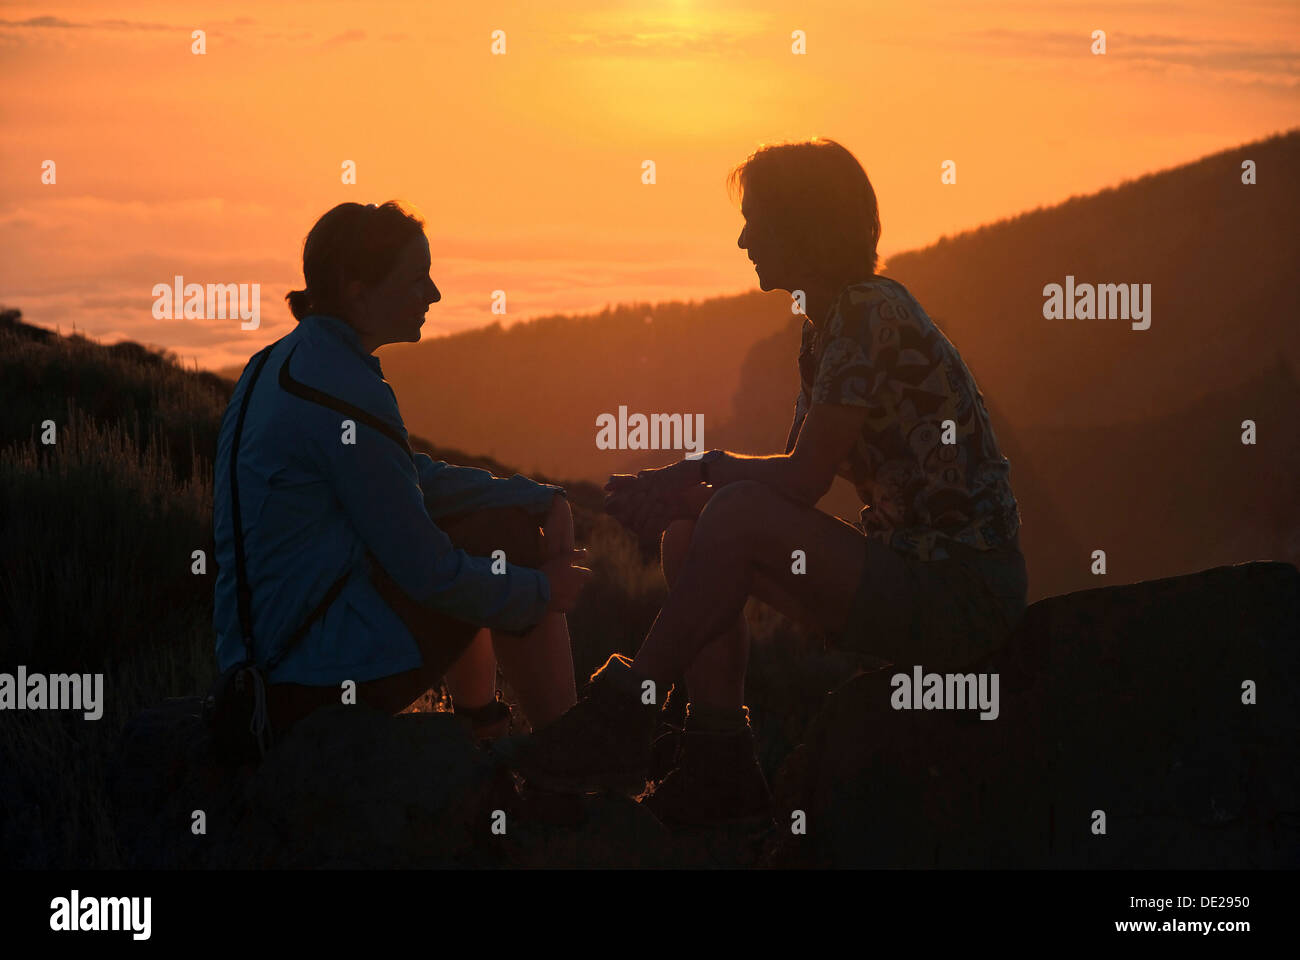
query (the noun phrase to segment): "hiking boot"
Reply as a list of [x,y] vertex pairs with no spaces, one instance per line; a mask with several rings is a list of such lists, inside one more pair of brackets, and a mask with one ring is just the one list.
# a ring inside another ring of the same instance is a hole
[[682,727],[666,723],[661,723],[651,746],[650,760],[648,772],[648,778],[653,781],[660,781],[680,765],[681,746],[684,731]]
[[516,769],[530,784],[554,791],[572,793],[603,791],[637,795],[645,789],[651,742],[659,710],[659,704],[641,704],[641,677],[632,672],[630,660],[616,653],[592,676],[583,697],[561,717],[532,736],[516,761]]
[[728,825],[758,825],[771,822],[772,798],[765,778],[757,760],[752,730],[747,726],[736,732],[696,731],[688,726],[683,734],[679,766],[657,785],[653,794],[642,801],[664,825],[675,827],[704,827]]

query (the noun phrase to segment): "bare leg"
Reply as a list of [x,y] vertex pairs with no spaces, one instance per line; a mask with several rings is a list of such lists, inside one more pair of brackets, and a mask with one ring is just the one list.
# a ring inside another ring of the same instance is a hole
[[[692,701],[698,704],[730,711],[737,710],[743,705],[745,677],[749,653],[749,630],[742,611],[731,626],[707,641],[685,672],[686,688]],[[664,576],[671,590],[677,580],[689,548],[696,520],[681,519],[673,522],[665,532],[661,546],[661,557]]]
[[[744,480],[719,489],[701,513],[675,584],[633,663],[636,671],[663,686],[693,664],[711,640],[734,628],[759,577],[769,580],[792,598],[812,625],[836,628],[846,623],[865,562],[862,533],[843,521],[787,499],[762,484]],[[808,574],[798,575],[791,572],[791,555],[796,548],[806,552]],[[735,669],[724,665],[734,678]]]
[[[521,638],[496,631],[492,631],[492,643],[503,670],[519,699],[521,708],[535,731],[546,726],[570,708],[577,700],[571,645],[566,615],[549,611],[532,630]],[[567,499],[557,494],[543,527],[546,557],[572,550],[574,543],[573,517]]]
[[463,709],[483,706],[495,699],[496,689],[496,658],[494,654],[490,631],[485,628],[479,630],[471,644],[460,657],[445,673],[446,684],[455,705]]

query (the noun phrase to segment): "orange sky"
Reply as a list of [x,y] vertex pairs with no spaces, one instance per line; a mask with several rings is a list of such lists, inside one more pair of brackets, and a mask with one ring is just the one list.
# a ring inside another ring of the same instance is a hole
[[[31,4],[0,1],[0,228],[0,303],[20,308],[31,323],[166,346],[200,367],[237,363],[293,326],[282,295],[301,283],[301,241],[316,217],[338,201],[404,199],[425,214],[442,301],[431,309],[424,336],[555,312],[585,312],[617,301],[690,299],[757,288],[749,262],[734,244],[742,222],[723,189],[723,176],[760,142],[817,135],[838,139],[861,159],[881,200],[884,257],[952,233],[1296,126],[1300,113],[1300,2],[1284,2],[770,2],[386,3],[286,2]],[[198,283],[260,283],[262,328],[244,333],[237,320],[154,320],[152,287],[178,274]],[[507,291],[508,315],[490,314],[491,290]],[[1088,52],[1094,29],[1107,31],[1107,56]],[[957,185],[940,184],[940,163],[957,162]],[[357,162],[358,185],[340,183],[342,161]],[[657,162],[658,184],[640,183],[645,158]],[[194,29],[207,31],[207,54],[190,53]],[[490,54],[494,29],[506,31],[506,56]],[[807,34],[807,55],[791,54],[791,31]],[[41,164],[57,163],[57,184],[41,184]]]

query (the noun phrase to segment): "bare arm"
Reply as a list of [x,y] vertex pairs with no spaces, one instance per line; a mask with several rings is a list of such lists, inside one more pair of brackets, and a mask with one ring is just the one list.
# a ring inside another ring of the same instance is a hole
[[710,463],[708,472],[713,486],[718,487],[741,480],[756,480],[801,503],[814,506],[830,488],[839,467],[857,440],[866,417],[865,407],[824,404],[814,404],[799,429],[793,450],[785,454],[754,457],[730,453]]
[[740,480],[752,480],[766,485],[797,501],[813,507],[830,488],[838,467],[856,441],[867,413],[864,407],[815,404],[802,424],[792,453],[757,457],[726,453],[708,463],[709,486],[701,483],[701,464],[695,460],[683,460],[659,470],[642,471],[638,476],[612,477],[605,489],[610,492],[605,504],[608,512],[646,541],[658,536],[674,518],[696,516],[716,490]]

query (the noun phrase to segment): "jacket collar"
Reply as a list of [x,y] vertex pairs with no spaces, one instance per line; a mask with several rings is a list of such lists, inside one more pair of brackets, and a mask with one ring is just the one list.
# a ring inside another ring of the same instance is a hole
[[383,374],[379,359],[362,348],[356,331],[344,320],[335,316],[323,314],[313,314],[303,319],[302,323],[311,323],[344,343],[359,356],[382,378]]

